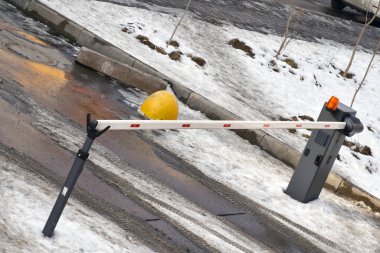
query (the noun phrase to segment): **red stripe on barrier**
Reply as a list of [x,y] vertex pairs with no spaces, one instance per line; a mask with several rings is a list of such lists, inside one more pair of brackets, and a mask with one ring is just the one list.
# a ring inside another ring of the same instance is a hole
[[302,124],[297,124],[296,127],[298,128],[302,127]]
[[231,127],[231,124],[224,124],[223,128],[224,127],[227,128]]
[[188,128],[192,125],[188,124],[183,124],[182,127],[184,128]]
[[269,128],[270,126],[270,124],[264,124],[263,127],[265,128]]
[[330,128],[332,126],[330,125],[325,125],[326,128]]
[[140,126],[140,124],[131,124],[131,128],[139,128]]

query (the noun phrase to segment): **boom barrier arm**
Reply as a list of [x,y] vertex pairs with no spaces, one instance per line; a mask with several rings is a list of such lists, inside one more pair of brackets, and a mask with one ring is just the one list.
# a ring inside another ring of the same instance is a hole
[[329,129],[342,130],[346,128],[347,122],[308,122],[286,121],[218,121],[176,120],[158,121],[160,120],[99,120],[96,129],[99,131],[110,125],[110,131],[133,130],[169,129]]

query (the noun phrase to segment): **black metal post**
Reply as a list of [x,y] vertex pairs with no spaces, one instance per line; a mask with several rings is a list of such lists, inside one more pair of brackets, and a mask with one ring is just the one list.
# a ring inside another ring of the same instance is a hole
[[87,116],[87,137],[83,146],[77,153],[76,158],[68,175],[64,185],[57,199],[48,219],[42,232],[46,237],[52,237],[55,228],[58,222],[67,202],[76,183],[84,167],[86,161],[88,157],[91,146],[95,139],[100,136],[107,131],[111,127],[108,127],[101,132],[97,132],[96,129],[98,122],[91,119],[90,113]]

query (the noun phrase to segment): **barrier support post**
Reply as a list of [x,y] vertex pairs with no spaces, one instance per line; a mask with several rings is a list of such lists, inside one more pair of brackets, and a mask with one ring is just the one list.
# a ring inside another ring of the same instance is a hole
[[59,194],[54,206],[44,227],[42,232],[44,236],[51,237],[63,211],[67,202],[76,183],[84,167],[86,161],[89,155],[90,149],[95,139],[105,133],[110,127],[106,127],[103,131],[97,131],[96,129],[98,122],[95,120],[91,120],[91,115],[87,113],[87,137],[81,149],[77,153],[75,160],[67,177],[64,185],[62,189]]
[[344,130],[334,129],[321,129],[313,131],[305,148],[285,193],[294,199],[300,202],[305,203],[309,202],[318,198],[326,181],[332,167],[338,155],[340,149],[344,142],[346,136],[352,136],[363,131],[363,125],[358,118],[355,117],[356,111],[349,107],[341,103],[336,98],[335,105],[330,103],[334,97],[323,107],[317,122],[346,122],[346,126]]

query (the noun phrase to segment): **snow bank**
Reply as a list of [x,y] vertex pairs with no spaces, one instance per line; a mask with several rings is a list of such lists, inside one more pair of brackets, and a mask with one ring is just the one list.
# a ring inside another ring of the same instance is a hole
[[56,230],[53,238],[47,238],[43,236],[42,231],[49,214],[58,194],[59,190],[45,181],[28,172],[26,168],[22,168],[17,165],[4,156],[0,150],[0,247],[3,252],[103,252],[152,252],[149,248],[132,239],[126,232],[116,225],[94,212],[86,208],[72,198],[70,200],[64,214],[61,218],[59,224],[60,229]]

